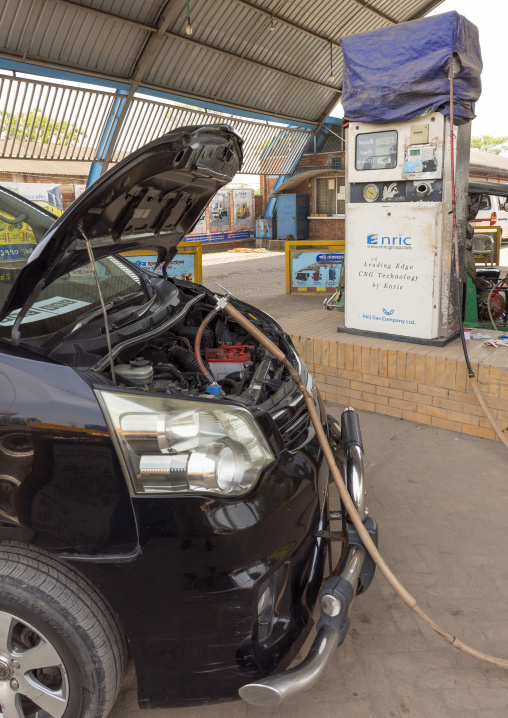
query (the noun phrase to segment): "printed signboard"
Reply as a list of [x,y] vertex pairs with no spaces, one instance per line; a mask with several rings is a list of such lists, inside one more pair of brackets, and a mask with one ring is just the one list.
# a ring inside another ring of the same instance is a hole
[[2,182],[0,184],[10,190],[15,192],[59,216],[63,210],[62,188],[60,184],[32,183]]
[[[33,250],[35,243],[35,238],[29,225],[23,222],[10,223],[7,219],[15,220],[15,217],[3,212],[4,221],[0,219],[0,263],[12,262],[19,266],[24,263]],[[58,216],[62,214],[63,209],[62,188],[59,184],[1,182],[2,186],[32,201]]]
[[214,196],[209,204],[208,208],[210,223],[210,233],[222,233],[226,232],[231,228],[230,205],[230,190],[219,190]]
[[251,230],[244,230],[244,231],[221,233],[197,235],[192,234],[188,235],[188,240],[185,236],[182,241],[185,242],[199,241],[201,243],[212,243],[232,241],[243,239],[249,239],[251,236]]
[[414,210],[409,218],[401,204],[373,206],[367,214],[361,204],[348,204],[346,215],[348,243],[347,248],[345,318],[346,327],[411,337],[430,338],[438,335],[433,308],[439,299],[436,286],[439,280],[440,254],[437,238],[437,229],[441,220],[439,204],[432,202],[414,204]]
[[336,292],[344,258],[344,242],[325,243],[318,241],[307,241],[286,242],[286,293],[309,292]]
[[253,229],[254,225],[254,193],[252,189],[232,189],[233,203],[234,212],[233,217],[234,230],[238,230]]
[[206,234],[206,214],[204,210],[193,230],[188,236],[193,236],[199,234]]
[[[168,263],[165,274],[169,277],[198,283],[202,283],[202,255],[200,242],[186,242],[183,247],[181,243],[178,248],[178,252],[172,260]],[[131,251],[122,253],[128,260],[141,267],[162,274],[162,269],[161,265],[157,265],[157,254],[153,252]]]

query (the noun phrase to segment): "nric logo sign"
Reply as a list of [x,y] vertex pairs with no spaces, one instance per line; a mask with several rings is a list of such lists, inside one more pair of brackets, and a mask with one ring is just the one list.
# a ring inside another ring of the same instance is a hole
[[400,235],[395,237],[383,236],[379,238],[378,234],[373,234],[367,235],[367,244],[369,245],[400,246],[404,245],[407,246],[411,246],[411,237],[407,237],[403,238]]

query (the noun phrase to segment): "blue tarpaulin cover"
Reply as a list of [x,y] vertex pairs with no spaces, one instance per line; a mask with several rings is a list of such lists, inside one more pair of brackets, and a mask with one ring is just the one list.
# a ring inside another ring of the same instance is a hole
[[380,123],[407,120],[432,111],[438,111],[450,115],[448,68],[453,55],[458,56],[462,67],[454,79],[454,123],[460,125],[474,118],[474,102],[480,98],[482,61],[477,27],[456,11],[442,14],[396,25],[370,32],[342,37],[341,42],[344,58],[344,85],[342,99],[346,120]]

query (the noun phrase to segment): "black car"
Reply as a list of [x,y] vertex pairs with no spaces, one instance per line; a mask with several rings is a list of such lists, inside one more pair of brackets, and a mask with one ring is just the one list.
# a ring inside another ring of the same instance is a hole
[[[239,694],[250,702],[269,705],[313,684],[347,631],[349,603],[371,582],[374,568],[343,511],[328,515],[329,472],[302,397],[286,370],[237,324],[221,312],[204,327],[203,322],[218,298],[202,286],[166,278],[165,267],[183,236],[190,232],[217,190],[231,180],[242,164],[242,141],[230,127],[214,126],[181,128],[136,151],[103,176],[58,218],[0,186],[0,221],[27,233],[16,248],[0,243],[0,705],[2,718],[104,718],[114,703],[129,655],[135,663],[140,707],[146,708],[229,700]],[[362,450],[356,414],[346,409],[341,427],[318,407],[348,481],[348,488],[373,537],[377,530],[364,505]],[[270,316],[235,299],[232,304],[281,348],[318,398],[313,381],[286,334]],[[313,626],[312,612],[321,590],[322,613],[312,651],[298,668],[286,670]],[[156,249],[162,274],[142,270],[120,255],[126,250]],[[342,542],[341,563],[322,589],[326,554],[334,537]],[[331,532],[333,518],[341,531]]]

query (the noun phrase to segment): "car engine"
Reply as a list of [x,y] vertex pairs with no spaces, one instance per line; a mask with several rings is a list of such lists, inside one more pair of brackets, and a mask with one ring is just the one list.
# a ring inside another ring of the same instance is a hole
[[[199,368],[194,349],[195,339],[203,319],[214,305],[207,296],[187,310],[182,320],[171,326],[159,336],[145,341],[141,335],[137,343],[119,352],[114,362],[115,380],[118,386],[137,387],[150,392],[197,396],[205,394],[209,382]],[[286,371],[238,325],[229,318],[218,316],[204,330],[200,344],[200,354],[210,372],[220,386],[222,397],[239,401],[247,406],[255,406],[264,403],[281,388],[288,378]],[[256,316],[246,312],[251,320],[278,345],[282,341],[278,327],[264,317]],[[186,303],[187,294],[180,289],[180,302],[174,314],[182,314],[177,310]],[[108,379],[112,378],[109,368],[101,373]]]

